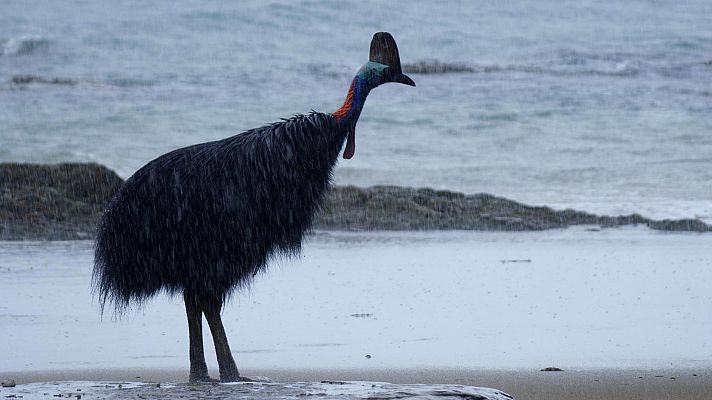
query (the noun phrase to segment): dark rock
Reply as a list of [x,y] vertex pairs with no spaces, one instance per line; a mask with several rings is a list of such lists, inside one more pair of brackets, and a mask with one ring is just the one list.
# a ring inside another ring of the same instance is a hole
[[[613,217],[596,215],[570,209],[562,210],[531,206],[488,194],[465,195],[461,193],[439,190],[389,186],[362,188],[351,186],[336,186],[328,193],[323,209],[314,219],[314,228],[325,230],[471,230],[494,231],[529,231],[562,228],[574,225],[596,225],[607,227],[641,224],[657,230],[707,232],[712,231],[712,226],[693,219],[653,221],[637,214]],[[0,240],[52,240],[93,239],[95,232],[95,226],[105,206],[122,183],[122,179],[112,171],[100,165],[72,163],[52,165],[0,163]]]
[[56,85],[76,85],[77,81],[71,79],[63,78],[45,78],[40,76],[34,75],[15,75],[11,77],[11,82],[16,85],[25,85],[33,83],[45,84]]
[[391,186],[376,186],[368,188],[347,186],[333,188],[326,198],[323,212],[316,216],[314,226],[319,229],[332,230],[444,230],[529,231],[563,228],[574,225],[598,225],[602,227],[612,227],[641,224],[656,229],[676,231],[710,231],[712,227],[698,220],[654,221],[636,214],[614,217],[597,215],[570,209],[556,210],[546,207],[529,206],[507,199],[487,194],[466,195],[454,192]]
[[10,163],[0,163],[0,240],[53,240],[90,239],[94,236],[96,224],[106,204],[123,182],[119,176],[107,168],[96,164],[67,163],[56,165],[41,165]]
[[503,66],[493,65],[471,64],[447,62],[443,62],[435,60],[425,60],[403,65],[403,72],[411,74],[441,74],[464,73],[476,73],[480,74],[485,73],[515,72],[536,73],[546,72],[538,67],[522,66]]
[[16,386],[16,382],[12,379],[8,379],[6,380],[2,380],[4,381],[0,382],[0,386],[5,387],[14,387]]
[[559,372],[564,371],[560,368],[556,367],[547,367],[542,369],[539,371],[548,372]]
[[472,73],[477,71],[474,67],[461,63],[445,63],[438,61],[431,60],[427,61],[421,61],[414,63],[402,65],[403,73],[418,74],[437,74],[460,73]]
[[699,220],[690,219],[672,220],[665,219],[660,221],[648,221],[647,225],[652,229],[667,231],[679,231],[702,232],[708,232],[712,230],[712,227]]

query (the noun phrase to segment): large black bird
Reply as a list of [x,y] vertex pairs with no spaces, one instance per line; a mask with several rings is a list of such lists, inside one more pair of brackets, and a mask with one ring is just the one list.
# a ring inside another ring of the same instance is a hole
[[103,310],[107,300],[119,313],[134,303],[140,303],[163,290],[171,294],[183,294],[190,336],[190,381],[210,381],[204,357],[202,337],[202,313],[206,317],[214,340],[221,381],[242,380],[230,350],[220,316],[223,303],[233,290],[249,283],[255,274],[264,270],[270,256],[299,253],[303,234],[307,231],[328,187],[341,148],[346,140],[343,158],[352,158],[355,148],[355,126],[370,90],[384,83],[395,82],[416,86],[402,71],[396,42],[388,32],[374,34],[371,44],[369,61],[358,72],[351,84],[344,104],[336,112],[301,115],[217,141],[194,145],[170,152],[148,163],[127,180],[110,202],[98,226],[93,281]]

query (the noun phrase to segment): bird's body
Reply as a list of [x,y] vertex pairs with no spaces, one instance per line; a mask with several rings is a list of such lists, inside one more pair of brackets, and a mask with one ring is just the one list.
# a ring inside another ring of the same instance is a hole
[[270,257],[280,254],[293,254],[299,252],[303,235],[307,231],[328,187],[339,151],[346,141],[344,158],[352,158],[355,146],[355,126],[370,90],[386,82],[398,82],[414,86],[413,80],[402,74],[396,45],[389,33],[377,33],[371,43],[371,60],[361,68],[352,82],[345,102],[336,112],[329,114],[314,112],[241,133],[226,139],[182,148],[163,155],[145,165],[126,181],[109,204],[98,226],[95,254],[94,281],[102,306],[108,301],[120,312],[134,303],[140,303],[161,291],[184,295],[190,335],[190,381],[209,380],[203,353],[202,316],[206,317],[214,340],[222,381],[241,380],[227,341],[220,315],[223,303],[233,290],[246,284],[265,267]]
[[162,290],[174,293],[185,293],[196,299],[221,301],[235,288],[243,285],[265,266],[270,255],[277,253],[294,253],[299,250],[302,238],[329,185],[331,174],[348,131],[332,115],[314,112],[245,132],[226,139],[178,149],[151,161],[128,179],[111,202],[100,224],[96,248],[97,280],[102,302],[109,299],[120,309],[129,305],[130,301],[141,301]]

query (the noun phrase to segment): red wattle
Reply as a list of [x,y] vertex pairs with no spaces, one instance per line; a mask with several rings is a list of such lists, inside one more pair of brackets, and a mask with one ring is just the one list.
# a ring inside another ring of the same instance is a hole
[[355,127],[349,131],[349,132],[345,149],[343,155],[343,159],[348,159],[352,158],[355,152]]

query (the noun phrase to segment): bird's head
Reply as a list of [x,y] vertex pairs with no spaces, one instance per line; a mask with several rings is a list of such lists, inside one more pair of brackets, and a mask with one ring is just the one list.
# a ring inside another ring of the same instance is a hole
[[385,64],[373,61],[369,61],[361,67],[357,74],[358,84],[362,86],[362,89],[370,90],[383,84],[392,82],[415,86],[415,84],[410,77]]
[[402,72],[398,49],[394,39],[389,32],[377,32],[373,37],[370,47],[369,61],[361,67],[353,81],[346,100],[343,106],[333,114],[340,121],[346,121],[349,125],[346,146],[343,157],[348,159],[353,156],[355,148],[355,125],[363,106],[366,97],[372,89],[386,83],[392,82],[415,86],[414,81]]
[[386,32],[377,32],[373,37],[371,42],[369,60],[359,71],[357,76],[366,86],[370,90],[382,84],[392,82],[405,84],[411,86],[415,86],[414,81],[402,72],[398,49],[394,39],[390,33]]
[[401,83],[412,86],[416,86],[413,80],[406,75],[402,73],[398,49],[394,38],[387,32],[377,32],[373,37],[370,48],[369,62],[364,65],[359,71],[357,76],[366,81],[370,89],[374,88],[382,84],[392,82]]

